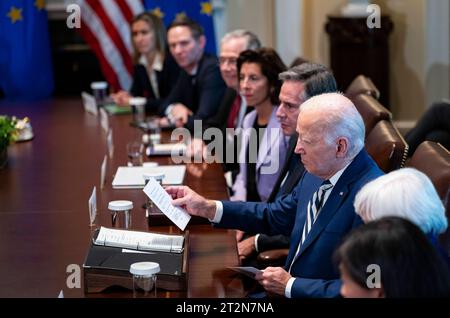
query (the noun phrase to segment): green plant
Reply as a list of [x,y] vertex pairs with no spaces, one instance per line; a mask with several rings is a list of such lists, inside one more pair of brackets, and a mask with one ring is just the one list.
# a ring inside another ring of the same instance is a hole
[[17,121],[15,117],[4,116],[0,116],[0,149],[2,149],[6,147],[10,144],[15,141],[18,135],[18,132],[16,128],[16,121]]

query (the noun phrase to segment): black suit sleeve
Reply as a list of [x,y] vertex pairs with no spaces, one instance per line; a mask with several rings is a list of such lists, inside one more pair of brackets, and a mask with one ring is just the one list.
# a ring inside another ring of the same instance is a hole
[[257,241],[258,249],[259,252],[263,252],[269,250],[276,249],[289,248],[290,240],[289,236],[280,235],[270,236],[264,234],[260,234]]
[[172,90],[175,86],[177,82],[180,73],[180,69],[176,63],[170,55],[167,55],[164,62],[163,70],[157,74],[158,84],[159,89],[160,97],[159,99],[151,99],[147,105],[147,108],[154,112],[159,112],[159,110],[166,101]]
[[233,103],[236,97],[237,93],[234,89],[227,87],[226,89],[218,110],[216,114],[212,117],[203,122],[203,129],[205,130],[209,128],[218,128],[225,132],[228,117]]
[[192,131],[194,127],[194,120],[203,120],[214,116],[217,112],[226,87],[224,82],[221,76],[219,68],[213,58],[205,67],[202,73],[197,78],[198,107],[193,116],[189,117],[186,127]]
[[184,88],[190,87],[189,82],[188,74],[183,71],[181,71],[179,76],[174,86],[169,95],[159,106],[158,111],[159,115],[163,116],[167,115],[164,113],[169,105],[174,103],[183,101],[183,94]]

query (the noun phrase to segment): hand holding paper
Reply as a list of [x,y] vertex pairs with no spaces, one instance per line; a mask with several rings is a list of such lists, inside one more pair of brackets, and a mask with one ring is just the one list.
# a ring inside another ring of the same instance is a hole
[[178,207],[174,207],[171,202],[172,202],[172,198],[170,196],[155,179],[151,178],[143,190],[146,194],[161,211],[173,222],[183,231],[190,220],[191,216],[184,210]]
[[212,220],[214,219],[216,212],[216,205],[215,201],[206,199],[188,187],[186,186],[171,186],[164,188],[167,192],[174,200],[172,201],[173,205],[183,207],[191,215],[200,216]]

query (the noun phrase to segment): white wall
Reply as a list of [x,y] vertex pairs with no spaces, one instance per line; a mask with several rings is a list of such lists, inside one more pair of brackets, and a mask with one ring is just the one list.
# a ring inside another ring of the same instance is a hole
[[450,98],[450,87],[449,83],[450,79],[450,25],[449,21],[450,17],[450,2],[439,0],[428,0],[427,5],[426,28],[427,32],[426,37],[426,55],[425,70],[426,82],[425,86],[426,90],[426,106],[428,107],[433,102],[445,98]]
[[275,48],[282,58],[286,65],[289,65],[297,57],[303,55],[302,40],[302,34],[303,16],[302,14],[303,0],[275,0],[275,41],[276,45]]

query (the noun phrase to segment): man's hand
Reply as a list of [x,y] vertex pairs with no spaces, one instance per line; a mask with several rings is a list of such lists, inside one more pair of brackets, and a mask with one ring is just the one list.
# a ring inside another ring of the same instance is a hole
[[276,294],[284,296],[286,287],[289,280],[292,276],[286,271],[280,267],[267,267],[262,273],[258,273],[255,278],[264,288],[267,291]]
[[120,106],[125,106],[129,105],[129,100],[131,97],[131,95],[127,92],[122,90],[114,94],[111,94],[111,97],[116,104]]
[[255,236],[252,236],[238,243],[238,253],[240,260],[242,260],[250,256],[255,252],[256,252],[255,241]]
[[175,200],[172,201],[172,205],[181,207],[187,211],[191,215],[199,216],[210,219],[214,218],[216,211],[216,205],[215,201],[206,199],[198,194],[187,186],[170,186],[165,188],[166,192]]
[[193,114],[191,110],[189,109],[184,105],[180,103],[176,103],[177,104],[174,104],[172,110],[171,108],[170,116],[175,124],[176,127],[183,127],[188,121],[189,116]]

